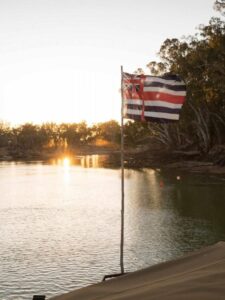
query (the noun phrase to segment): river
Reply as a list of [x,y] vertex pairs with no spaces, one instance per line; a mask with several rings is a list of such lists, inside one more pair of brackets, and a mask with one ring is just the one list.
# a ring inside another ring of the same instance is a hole
[[[112,167],[104,168],[101,162],[108,158],[95,155],[93,156],[79,157],[72,161],[67,157],[47,163],[39,162],[0,162],[0,300],[32,299],[32,294],[45,294],[47,298],[100,281],[104,275],[119,272],[120,222],[120,205],[121,201],[120,190],[121,181],[120,170]],[[124,258],[126,271],[133,271],[181,256],[185,253],[225,239],[225,178],[160,170],[146,169],[137,170],[125,169],[125,241]]]

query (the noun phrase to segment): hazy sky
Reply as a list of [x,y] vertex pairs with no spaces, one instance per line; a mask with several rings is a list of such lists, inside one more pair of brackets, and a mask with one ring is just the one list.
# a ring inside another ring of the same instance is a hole
[[13,124],[31,121],[35,123],[48,121],[65,122],[76,122],[87,119],[88,123],[113,119],[119,120],[120,112],[120,66],[123,65],[125,71],[132,72],[139,67],[144,68],[149,61],[154,60],[162,42],[167,38],[175,37],[179,38],[185,35],[194,34],[198,25],[202,23],[207,23],[211,16],[215,15],[213,8],[214,0],[113,0],[0,0],[0,120],[8,121]]

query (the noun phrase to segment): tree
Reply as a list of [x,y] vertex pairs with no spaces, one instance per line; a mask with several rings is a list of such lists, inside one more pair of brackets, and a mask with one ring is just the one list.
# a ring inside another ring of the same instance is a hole
[[[187,102],[182,112],[181,121],[178,125],[173,126],[169,125],[157,126],[155,127],[158,132],[158,137],[165,143],[178,147],[183,147],[186,145],[194,144],[201,152],[206,153],[216,144],[220,144],[225,142],[224,132],[225,128],[225,26],[225,22],[218,18],[211,18],[208,25],[201,25],[197,34],[181,40],[175,39],[167,39],[160,48],[159,56],[161,60],[160,62],[150,62],[148,66],[152,74],[157,75],[168,72],[178,74],[183,78],[187,85]],[[225,0],[220,0],[215,3],[216,9],[224,13]]]
[[43,133],[38,125],[34,125],[30,123],[27,123],[17,128],[17,130],[13,132],[15,132],[17,137],[17,145],[20,149],[25,150],[40,150],[43,146],[45,144],[46,140],[47,139],[43,138]]
[[10,141],[10,128],[9,124],[8,124],[4,122],[0,122],[0,147],[8,146],[8,145]]
[[108,141],[109,142],[115,143],[119,143],[120,141],[120,126],[117,121],[111,120],[107,122],[99,123],[93,126],[93,130],[95,138],[97,138]]

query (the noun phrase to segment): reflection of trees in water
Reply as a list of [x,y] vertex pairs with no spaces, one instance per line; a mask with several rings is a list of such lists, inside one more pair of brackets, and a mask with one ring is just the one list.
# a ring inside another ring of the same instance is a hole
[[[184,253],[218,241],[225,238],[225,222],[224,218],[225,210],[225,204],[223,200],[223,196],[225,191],[223,185],[193,185],[176,180],[176,176],[172,173],[168,177],[155,171],[146,169],[147,170],[137,171],[132,170],[126,171],[126,176],[125,189],[125,201],[126,205],[125,220],[125,242],[128,253],[134,259],[141,260],[145,265],[164,260],[174,258]],[[171,175],[173,179],[171,182]]]
[[82,156],[80,159],[80,163],[82,167],[86,168],[90,168],[91,167],[95,168],[99,167],[99,155],[85,155],[87,156]]
[[171,186],[162,185],[162,180],[159,173],[150,169],[145,169],[141,171],[129,171],[132,175],[126,182],[126,194],[125,198],[126,206],[126,238],[125,238],[128,250],[131,256],[137,256],[140,263],[143,262],[143,266],[147,264],[149,265],[170,258],[175,257],[180,254],[180,249],[175,240],[175,235],[172,233],[177,231],[178,225],[176,221],[177,216],[171,208],[169,204],[170,195],[172,190]]
[[113,167],[118,168],[119,162],[119,157],[115,155],[102,155],[95,154],[91,155],[86,155],[77,157],[77,164],[80,165],[85,168],[115,168]]
[[225,186],[220,184],[212,184],[208,184],[198,185],[183,184],[176,186],[174,196],[172,199],[174,207],[176,208],[180,215],[186,217],[190,217],[196,219],[200,219],[208,221],[215,230],[221,230],[225,232],[225,203],[224,199],[225,191]]
[[126,170],[125,174],[128,179],[125,186],[126,192],[129,199],[129,203],[133,203],[131,205],[137,209],[144,208],[150,209],[148,208],[159,208],[162,204],[162,190],[160,186],[160,179],[156,171],[152,169],[144,169],[140,170]]

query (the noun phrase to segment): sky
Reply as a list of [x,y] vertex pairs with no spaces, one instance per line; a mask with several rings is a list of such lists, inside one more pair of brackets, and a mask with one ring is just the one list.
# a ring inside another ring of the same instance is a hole
[[213,10],[213,0],[123,0],[0,0],[0,121],[8,122],[14,125],[29,122],[37,123],[48,122],[78,122],[85,120],[89,124],[115,119],[119,121],[120,117],[120,68],[122,64],[124,71],[133,72],[139,67],[145,69],[148,62],[158,59],[157,54],[165,38],[179,38],[196,33],[199,24],[207,24],[211,17],[217,15]]

